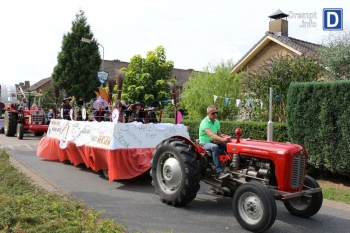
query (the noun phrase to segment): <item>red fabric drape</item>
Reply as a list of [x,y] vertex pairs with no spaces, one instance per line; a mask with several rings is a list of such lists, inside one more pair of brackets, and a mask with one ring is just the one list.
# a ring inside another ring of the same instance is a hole
[[156,148],[132,148],[130,149],[126,148],[113,150],[94,147],[85,145],[78,147],[73,142],[69,142],[66,149],[61,149],[59,146],[59,141],[60,140],[46,136],[40,140],[37,151],[37,156],[47,160],[57,160],[61,162],[68,160],[76,166],[79,164],[84,163],[89,168],[96,171],[108,169],[109,177],[109,181],[124,179],[128,179],[136,177],[147,171],[150,167],[150,162],[152,158],[152,153]]

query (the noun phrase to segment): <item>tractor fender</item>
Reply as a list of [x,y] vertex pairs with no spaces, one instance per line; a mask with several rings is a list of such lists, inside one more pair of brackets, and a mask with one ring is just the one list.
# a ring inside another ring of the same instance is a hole
[[197,155],[197,158],[199,161],[206,152],[201,146],[195,143],[189,139],[185,137],[178,135],[176,135],[169,138],[176,138],[182,140],[187,144],[190,145]]

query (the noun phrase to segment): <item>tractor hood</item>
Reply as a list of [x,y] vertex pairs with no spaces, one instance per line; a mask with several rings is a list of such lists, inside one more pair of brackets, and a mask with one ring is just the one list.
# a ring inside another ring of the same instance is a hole
[[276,142],[271,142],[258,140],[244,139],[239,140],[233,140],[227,144],[227,152],[230,153],[259,157],[264,158],[269,157],[274,160],[277,158],[283,157],[287,155],[291,155],[302,154],[306,155],[306,149],[301,146],[297,144],[286,143]]

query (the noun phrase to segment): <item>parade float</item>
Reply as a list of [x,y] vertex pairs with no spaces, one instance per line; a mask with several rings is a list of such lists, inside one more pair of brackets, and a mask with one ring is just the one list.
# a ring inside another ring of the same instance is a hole
[[[86,121],[86,110],[82,108],[83,121],[66,120],[62,113],[61,119],[52,119],[46,134],[39,143],[37,151],[37,156],[47,160],[54,160],[62,162],[69,162],[75,165],[83,164],[95,171],[104,171],[104,175],[111,181],[113,180],[128,179],[136,177],[149,170],[152,157],[152,153],[160,142],[175,135],[180,135],[185,138],[189,138],[189,134],[186,127],[181,124],[160,123],[161,115],[157,123],[150,123],[149,113],[147,109],[143,111],[145,115],[145,120],[143,123],[135,121],[130,123],[119,123],[114,119],[118,119],[119,113],[117,109],[111,110],[110,121]],[[96,92],[97,97],[105,99],[111,108],[111,96],[112,92],[107,93],[100,87],[98,92]],[[122,83],[124,78],[122,72],[117,75],[118,85],[118,93],[117,100],[120,99]],[[112,90],[116,80],[111,80],[111,84],[108,90]],[[58,86],[54,84],[55,94],[58,98]],[[74,111],[70,110],[70,119],[74,119]],[[175,97],[175,91],[173,84],[169,84]]]
[[76,166],[80,164],[85,164],[87,168],[90,168],[95,171],[108,170],[108,177],[110,181],[115,180],[135,178],[145,172],[150,168],[150,161],[152,158],[152,153],[160,142],[174,135],[181,135],[189,139],[189,135],[184,125],[180,124],[161,123],[155,124],[143,124],[139,122],[114,124],[113,122],[81,121],[73,121],[53,119],[50,123],[46,136],[42,138],[38,146],[37,155],[47,160],[57,160],[61,162],[69,161]]

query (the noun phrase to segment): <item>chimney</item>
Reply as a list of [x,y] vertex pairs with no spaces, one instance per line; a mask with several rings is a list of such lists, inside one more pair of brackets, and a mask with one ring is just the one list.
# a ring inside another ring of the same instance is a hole
[[[288,36],[288,24],[287,17],[290,16],[284,13],[279,9],[276,12],[269,16],[268,17],[270,18],[269,27],[269,31],[281,36]],[[284,18],[286,19],[283,19]]]

